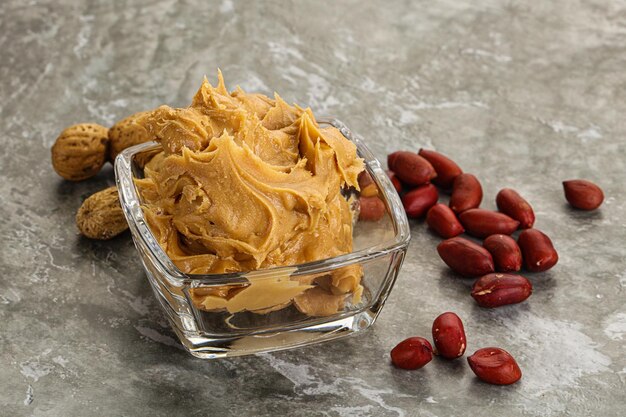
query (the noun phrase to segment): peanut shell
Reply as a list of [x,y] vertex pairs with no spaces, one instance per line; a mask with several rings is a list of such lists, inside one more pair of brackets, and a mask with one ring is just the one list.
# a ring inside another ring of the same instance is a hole
[[108,158],[113,163],[117,155],[127,148],[142,143],[147,142],[153,139],[143,124],[152,111],[144,111],[132,115],[116,123],[109,131],[109,136],[110,144]]
[[71,126],[62,131],[51,150],[52,164],[55,171],[62,177],[67,180],[74,181],[81,181],[95,176],[100,170],[106,161],[106,157],[109,143],[107,128],[97,124],[91,124],[85,123]]
[[127,223],[120,205],[117,188],[113,186],[96,193],[87,198],[80,207],[76,215],[76,221],[78,228],[83,235],[91,239],[106,240],[113,238],[128,229]]

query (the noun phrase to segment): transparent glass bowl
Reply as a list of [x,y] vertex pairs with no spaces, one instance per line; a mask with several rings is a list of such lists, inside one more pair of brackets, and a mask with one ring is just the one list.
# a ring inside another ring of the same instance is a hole
[[[133,180],[144,176],[141,161],[150,153],[156,153],[160,146],[153,142],[137,145],[122,152],[115,160],[115,174],[121,202],[137,250],[155,294],[182,344],[192,355],[202,358],[219,358],[286,349],[330,340],[363,331],[373,324],[381,310],[392,288],[402,263],[410,238],[408,221],[397,193],[379,163],[358,136],[353,133],[341,122],[335,119],[317,120],[322,125],[332,125],[338,128],[345,137],[356,144],[358,153],[365,161],[366,168],[378,189],[378,195],[386,207],[385,215],[378,221],[357,221],[354,227],[353,252],[332,258],[303,264],[239,273],[204,275],[192,275],[181,272],[172,262],[156,241],[144,218],[138,193]],[[321,317],[305,315],[292,305],[264,314],[247,311],[229,313],[226,309],[206,311],[197,307],[191,294],[200,294],[221,288],[273,285],[278,281],[283,285],[290,285],[289,281],[310,281],[312,285],[321,285],[325,277],[359,267],[363,273],[361,281],[363,291],[360,297],[347,296],[340,309],[333,315]]]

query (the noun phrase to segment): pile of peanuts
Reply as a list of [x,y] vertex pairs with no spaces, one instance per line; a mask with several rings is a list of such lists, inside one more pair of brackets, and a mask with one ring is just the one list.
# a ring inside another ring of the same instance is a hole
[[[515,273],[523,268],[529,272],[543,272],[553,267],[558,261],[558,255],[549,236],[534,228],[535,214],[530,204],[517,192],[510,188],[501,189],[496,198],[498,212],[479,208],[483,198],[483,190],[476,176],[465,172],[452,160],[443,154],[430,150],[421,149],[418,153],[407,151],[394,152],[388,156],[388,174],[401,197],[407,216],[411,218],[421,218],[425,216],[428,227],[444,239],[437,247],[439,255],[449,268],[462,277],[478,278],[473,284],[471,295],[480,307],[493,308],[522,302],[532,294],[532,283],[525,277]],[[476,376],[484,381],[495,384],[512,384],[521,378],[521,370],[511,355],[500,348],[483,348],[467,359]],[[456,314],[448,312],[438,317],[433,325],[433,336],[439,356],[450,359],[462,356],[465,350],[465,336],[461,320]],[[406,369],[417,369],[429,362],[434,352],[429,342],[422,337],[413,337],[402,342],[391,351],[392,362],[398,367]],[[584,210],[593,210],[600,206],[604,198],[603,192],[597,185],[585,180],[563,181],[565,197],[573,207]],[[438,203],[440,190],[450,193],[449,205]],[[483,240],[482,245],[459,236],[464,233]],[[510,236],[519,229],[522,229],[517,241]]]

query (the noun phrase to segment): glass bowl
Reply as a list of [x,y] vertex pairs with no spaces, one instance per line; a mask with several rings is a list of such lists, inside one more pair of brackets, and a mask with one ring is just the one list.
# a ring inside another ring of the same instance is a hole
[[[331,340],[363,331],[375,322],[393,286],[403,261],[410,238],[408,221],[397,193],[380,164],[357,135],[336,119],[319,119],[320,125],[332,125],[339,129],[346,138],[356,144],[358,155],[364,159],[367,172],[372,176],[379,197],[385,204],[385,215],[379,221],[356,221],[353,233],[353,252],[344,255],[308,263],[240,273],[201,275],[185,274],[178,269],[158,244],[146,222],[141,207],[140,197],[134,183],[134,179],[143,177],[142,163],[150,153],[156,153],[161,147],[153,141],[128,148],[115,159],[115,172],[120,201],[130,228],[134,242],[153,290],[183,346],[194,356],[208,359],[274,351]],[[335,313],[327,316],[310,316],[302,313],[290,303],[260,312],[242,311],[229,312],[226,308],[208,310],[198,303],[197,294],[213,294],[221,289],[278,288],[283,291],[304,281],[313,286],[323,286],[325,277],[356,270],[362,271],[362,294],[342,299]]]

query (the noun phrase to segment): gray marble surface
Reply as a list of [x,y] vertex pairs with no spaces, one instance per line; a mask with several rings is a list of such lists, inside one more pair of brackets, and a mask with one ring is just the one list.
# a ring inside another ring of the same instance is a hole
[[[0,4],[0,272],[0,415],[7,416],[501,416],[623,416],[626,412],[626,124],[626,1],[515,1],[269,1],[265,2],[143,1],[3,0]],[[448,154],[483,181],[486,207],[493,208],[496,191],[505,186],[515,187],[535,205],[538,227],[553,237],[561,261],[551,272],[531,275],[536,291],[527,303],[491,311],[478,308],[469,296],[470,281],[454,278],[436,255],[437,239],[419,222],[412,223],[413,239],[397,284],[376,326],[360,336],[307,348],[229,360],[201,361],[182,351],[154,299],[127,233],[108,242],[93,242],[78,236],[73,215],[86,196],[114,182],[110,166],[93,180],[75,184],[62,181],[52,170],[48,152],[60,130],[79,121],[110,125],[125,115],[162,104],[186,106],[205,73],[214,81],[217,66],[223,70],[229,85],[269,93],[276,89],[285,98],[338,117],[362,135],[380,159],[392,150],[431,147]],[[509,388],[478,383],[465,361],[434,361],[422,370],[407,373],[389,366],[388,352],[397,342],[411,335],[429,336],[432,319],[445,310],[455,311],[465,320],[469,352],[493,344],[511,351],[524,371],[523,381]],[[560,181],[579,176],[599,182],[608,197],[601,209],[590,214],[569,209],[563,197]]]

